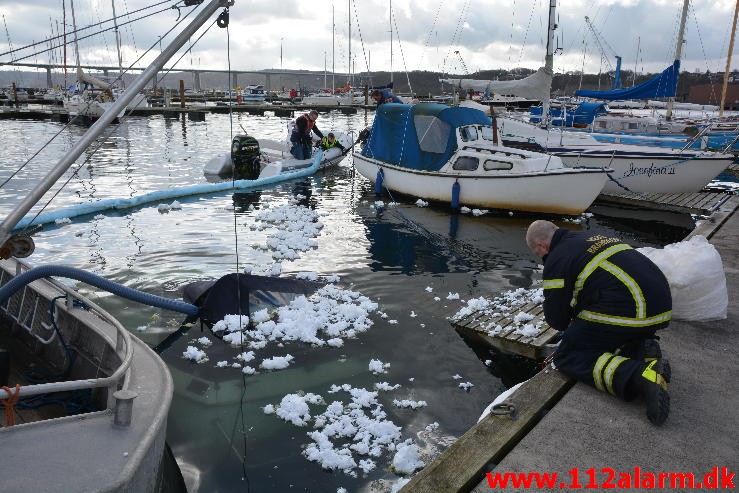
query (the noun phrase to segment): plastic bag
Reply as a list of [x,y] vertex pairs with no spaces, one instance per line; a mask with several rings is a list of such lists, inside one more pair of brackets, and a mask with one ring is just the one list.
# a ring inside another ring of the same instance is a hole
[[668,245],[662,249],[642,248],[638,250],[652,260],[664,273],[670,286],[673,306],[672,319],[703,321],[725,319],[727,315],[728,295],[723,265],[718,251],[703,236],[697,235],[688,240]]

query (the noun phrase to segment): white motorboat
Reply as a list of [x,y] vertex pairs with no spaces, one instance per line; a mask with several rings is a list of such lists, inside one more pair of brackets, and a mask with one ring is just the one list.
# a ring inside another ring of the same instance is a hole
[[[251,168],[249,175],[241,178],[252,179],[271,177],[286,172],[307,168],[313,164],[314,158],[300,160],[293,157],[290,153],[291,144],[289,140],[257,139],[260,147],[255,150],[258,155],[258,159]],[[214,157],[207,162],[204,168],[204,174],[208,177],[231,177],[233,173],[235,153],[239,152],[236,143],[245,136],[235,136],[232,145],[232,152],[228,154],[221,154]],[[338,146],[324,151],[319,165],[319,169],[337,164],[346,156]],[[346,133],[335,131],[333,133],[340,144],[347,150],[352,144],[351,137]],[[292,130],[288,129],[288,136]]]
[[733,155],[714,152],[600,142],[587,133],[544,129],[526,122],[507,117],[498,117],[498,125],[503,145],[549,153],[561,158],[567,167],[596,166],[611,168],[610,178],[603,188],[603,193],[623,193],[629,191],[643,193],[665,193],[698,192],[733,162]]
[[435,103],[423,103],[418,105],[384,104],[378,108],[370,135],[360,153],[354,155],[354,165],[360,174],[392,191],[426,199],[473,207],[490,208],[560,214],[579,214],[589,207],[600,192],[607,178],[604,168],[566,168],[558,157],[498,145],[489,119],[479,110],[461,107],[450,107]]

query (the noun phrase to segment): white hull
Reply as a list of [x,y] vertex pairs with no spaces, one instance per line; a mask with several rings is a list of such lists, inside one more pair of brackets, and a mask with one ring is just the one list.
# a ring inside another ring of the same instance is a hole
[[682,151],[678,149],[611,143],[601,143],[586,132],[549,131],[530,124],[509,118],[500,118],[499,128],[506,145],[547,152],[560,157],[565,165],[570,167],[583,166],[613,168],[613,173],[603,189],[603,193],[623,193],[629,190],[641,193],[678,193],[699,191],[729,165],[734,157],[728,154],[702,151]]
[[580,214],[590,206],[600,192],[606,177],[602,171],[592,170],[561,169],[517,174],[489,172],[429,172],[402,168],[355,153],[354,165],[359,173],[374,183],[379,169],[383,169],[383,185],[393,191],[429,200],[451,202],[453,185],[457,180],[460,185],[460,204],[465,206],[560,214]]
[[[289,151],[290,143],[286,141],[280,141],[268,139],[258,139],[260,145],[262,169],[258,178],[263,178],[277,175],[282,172],[296,170],[310,167],[313,162],[313,158],[301,160],[295,159]],[[204,168],[204,175],[209,176],[228,176],[232,174],[233,166],[230,154],[222,154],[209,159]],[[346,157],[337,146],[324,151],[319,169],[337,164]],[[348,136],[339,132],[335,132],[338,139],[346,148],[351,144]]]
[[610,175],[613,180],[607,180],[602,193],[623,193],[629,191],[644,193],[669,193],[698,192],[727,167],[733,160],[729,157],[706,157],[691,159],[692,154],[681,155],[627,155],[611,157],[608,153],[600,151],[595,155],[589,155],[588,151],[559,153],[554,151],[568,167],[585,166],[605,166],[614,170]]

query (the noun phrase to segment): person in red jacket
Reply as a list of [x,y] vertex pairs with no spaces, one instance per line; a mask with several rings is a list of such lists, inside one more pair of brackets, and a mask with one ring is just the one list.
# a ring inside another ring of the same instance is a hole
[[290,151],[293,156],[298,159],[309,159],[312,154],[312,142],[311,132],[315,134],[320,138],[324,138],[322,133],[315,124],[318,117],[318,113],[315,109],[307,113],[302,115],[295,120],[295,126],[291,134],[290,139],[292,146]]

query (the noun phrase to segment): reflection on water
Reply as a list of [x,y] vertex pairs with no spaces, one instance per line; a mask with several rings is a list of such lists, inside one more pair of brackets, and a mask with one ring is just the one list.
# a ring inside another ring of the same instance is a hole
[[[261,407],[299,390],[324,395],[332,383],[371,388],[378,380],[402,384],[399,390],[379,395],[390,420],[403,427],[404,439],[422,434],[429,423],[439,422],[438,437],[462,435],[496,394],[530,374],[530,364],[469,347],[451,327],[447,319],[461,307],[461,300],[447,299],[454,293],[464,300],[529,285],[541,276],[538,261],[528,252],[522,239],[532,216],[496,212],[478,217],[453,213],[445,206],[415,207],[413,198],[402,198],[396,207],[376,208],[373,186],[354,172],[350,158],[339,166],[306,178],[259,190],[182,198],[182,211],[158,212],[157,204],[80,219],[64,226],[49,225],[35,236],[37,248],[32,263],[62,263],[90,270],[111,280],[150,293],[179,298],[182,286],[196,280],[214,279],[240,268],[273,263],[269,254],[250,246],[264,241],[264,232],[251,230],[257,212],[299,196],[299,203],[318,212],[324,226],[316,248],[281,266],[285,277],[309,270],[324,276],[339,274],[341,287],[350,287],[379,303],[388,320],[376,317],[373,328],[338,349],[315,348],[299,344],[286,345],[274,354],[293,354],[297,362],[287,370],[244,377],[237,369],[213,367],[231,349],[216,340],[209,350],[210,363],[195,365],[180,356],[193,338],[211,334],[197,326],[162,354],[174,377],[175,393],[169,420],[168,438],[192,491],[253,491],[335,491],[340,485],[354,492],[377,480],[394,478],[385,461],[365,477],[352,478],[340,473],[325,472],[300,456],[308,428],[297,428],[261,411]],[[157,117],[128,119],[110,129],[110,135],[76,175],[66,174],[69,184],[50,203],[51,210],[86,201],[135,196],[160,189],[206,183],[201,169],[210,157],[228,152],[232,130],[227,115],[211,115],[203,123]],[[656,217],[648,212],[596,206],[594,216],[581,224],[556,220],[563,227],[619,236],[637,246],[657,246],[682,238],[693,225],[689,217],[675,214]],[[117,318],[152,347],[178,328],[183,317],[123,300],[83,285],[78,288]],[[6,139],[6,152],[0,156],[0,177],[2,181],[60,127],[57,123],[4,120],[0,127]],[[5,214],[80,135],[81,128],[71,128],[21,174],[0,191],[0,212]],[[280,138],[289,119],[238,114],[232,127],[263,138]],[[344,115],[337,112],[321,116],[321,129],[348,131],[360,129],[371,123],[371,114]],[[392,406],[394,397],[428,401],[428,406],[414,411]],[[391,364],[391,372],[380,379],[367,371],[372,357]],[[455,373],[476,385],[469,393],[458,389]]]

